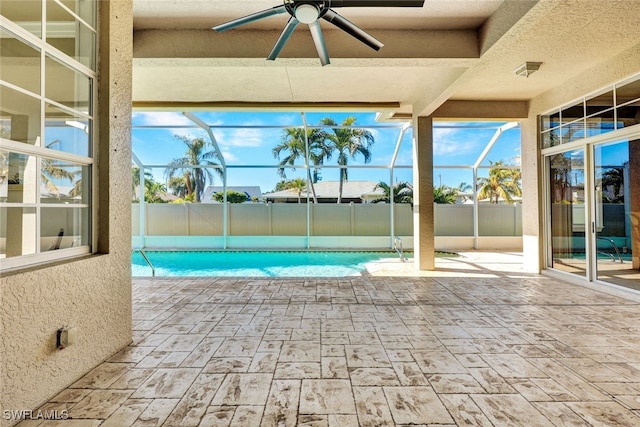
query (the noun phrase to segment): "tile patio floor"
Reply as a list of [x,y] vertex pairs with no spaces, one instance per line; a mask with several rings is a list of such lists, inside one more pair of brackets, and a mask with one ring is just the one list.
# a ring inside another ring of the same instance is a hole
[[562,282],[554,278],[522,273],[519,254],[471,254],[459,259],[437,259],[438,271],[417,277],[401,276],[410,273],[397,270],[394,277],[372,275],[339,279],[134,279],[134,343],[108,360],[47,403],[42,409],[69,409],[70,421],[23,422],[19,425],[62,426],[388,426],[413,425],[534,426],[640,426],[640,306],[637,301]]

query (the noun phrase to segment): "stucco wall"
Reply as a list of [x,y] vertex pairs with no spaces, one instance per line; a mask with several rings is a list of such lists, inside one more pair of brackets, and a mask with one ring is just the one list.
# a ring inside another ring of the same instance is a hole
[[545,246],[542,230],[542,202],[544,195],[541,184],[543,177],[539,157],[539,150],[537,142],[537,116],[563,104],[573,101],[581,97],[634,74],[640,70],[640,50],[637,45],[633,48],[625,51],[608,61],[597,65],[590,69],[577,73],[575,77],[561,86],[546,92],[530,101],[529,116],[527,120],[521,123],[522,146],[523,202],[523,252],[526,270],[537,272],[544,267],[543,251]]
[[[36,408],[131,341],[130,215],[131,183],[125,178],[130,176],[131,155],[130,144],[132,31],[132,0],[100,1],[100,81],[99,86],[97,175],[99,190],[97,198],[99,204],[97,233],[99,254],[76,260],[4,275],[0,289],[0,320],[2,339],[0,346],[0,406],[2,410],[27,410]],[[77,344],[60,351],[55,349],[55,331],[62,326],[77,326],[78,338]],[[0,425],[7,426],[15,423],[1,416]]]

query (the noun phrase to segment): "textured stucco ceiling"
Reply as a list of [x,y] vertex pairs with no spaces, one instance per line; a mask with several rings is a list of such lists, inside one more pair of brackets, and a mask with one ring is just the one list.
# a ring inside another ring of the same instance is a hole
[[[529,100],[551,89],[571,81],[572,77],[629,49],[640,48],[640,0],[583,0],[579,1],[549,0],[468,0],[426,1],[422,8],[341,8],[335,10],[385,43],[378,53],[322,21],[331,64],[321,68],[307,27],[297,29],[276,61],[265,61],[288,16],[275,16],[247,26],[222,33],[213,32],[210,27],[234,18],[279,5],[281,0],[236,1],[232,0],[134,0],[134,102],[265,103],[397,103],[401,112],[429,114],[447,100],[506,101]],[[543,62],[541,69],[528,78],[517,77],[512,70],[526,61]]]

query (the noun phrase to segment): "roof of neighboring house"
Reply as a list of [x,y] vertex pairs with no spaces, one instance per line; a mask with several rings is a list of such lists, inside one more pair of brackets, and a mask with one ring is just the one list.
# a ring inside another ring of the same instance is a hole
[[[384,196],[382,189],[376,189],[377,182],[369,181],[348,181],[343,183],[342,199],[374,199]],[[314,188],[318,199],[337,199],[339,192],[339,181],[321,181],[314,184]],[[263,194],[263,197],[269,199],[297,199],[298,195],[297,190],[293,189],[286,190]],[[311,188],[302,191],[301,198],[307,198],[307,194],[312,197]]]
[[[232,190],[238,192],[247,194],[249,201],[254,197],[261,197],[261,190],[260,186],[227,186],[227,191]],[[208,185],[205,190],[202,197],[202,203],[218,203],[213,200],[213,194],[223,191],[223,186],[214,186]]]

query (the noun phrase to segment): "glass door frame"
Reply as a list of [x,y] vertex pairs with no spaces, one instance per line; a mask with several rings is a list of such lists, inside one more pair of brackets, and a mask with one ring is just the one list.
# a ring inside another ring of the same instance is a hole
[[[541,167],[543,207],[544,216],[543,227],[543,236],[545,244],[543,268],[563,275],[570,279],[581,281],[596,282],[611,285],[610,283],[597,280],[597,234],[595,229],[597,202],[595,198],[595,167],[594,163],[595,147],[599,144],[620,142],[624,140],[633,140],[640,139],[640,124],[626,128],[594,136],[569,143],[547,148],[541,150]],[[551,156],[577,150],[583,150],[584,154],[585,204],[585,235],[586,277],[562,271],[553,267],[553,255],[551,219],[551,180],[549,174]]]

